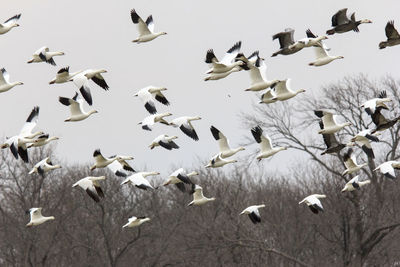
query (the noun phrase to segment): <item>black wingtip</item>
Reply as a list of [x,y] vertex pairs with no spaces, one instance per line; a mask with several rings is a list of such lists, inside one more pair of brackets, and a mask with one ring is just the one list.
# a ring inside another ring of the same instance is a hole
[[206,57],[205,62],[209,64],[212,63],[213,58],[217,58],[216,57],[214,53],[213,49],[209,49],[206,54]]
[[323,116],[323,111],[321,110],[315,110],[314,113],[317,117],[322,118]]
[[227,53],[231,53],[236,50],[240,50],[241,46],[241,41],[239,41],[235,43],[227,52]]
[[220,131],[216,128],[213,126],[211,126],[210,129],[213,136],[215,140],[219,140],[220,139],[219,135]]
[[260,126],[256,126],[251,129],[251,132],[257,143],[261,143],[261,136],[263,131]]
[[95,157],[99,155],[101,155],[100,149],[96,149],[93,154],[93,157]]
[[80,89],[80,91],[83,97],[90,106],[94,103],[92,101],[92,97],[90,91],[90,89],[89,88],[85,88],[83,85]]
[[135,9],[132,9],[130,12],[131,18],[133,23],[136,24],[138,23],[140,18],[138,14],[136,13]]
[[146,103],[144,104],[146,105],[144,105],[147,111],[152,114],[156,114],[157,112],[157,111],[154,105],[153,105],[148,102]]
[[70,105],[69,98],[65,97],[61,97],[60,95],[59,100],[59,102],[64,105],[67,106],[69,106]]

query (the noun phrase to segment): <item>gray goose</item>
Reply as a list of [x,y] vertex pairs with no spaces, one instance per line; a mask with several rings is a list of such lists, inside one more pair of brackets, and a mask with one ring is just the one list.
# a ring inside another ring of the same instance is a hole
[[327,35],[332,35],[336,33],[344,33],[350,31],[360,32],[359,31],[358,27],[360,24],[367,23],[372,23],[372,21],[368,19],[365,19],[356,21],[355,18],[355,13],[353,12],[350,18],[347,15],[347,8],[345,8],[338,11],[333,15],[331,20],[332,22],[332,29],[327,30]]
[[389,21],[388,21],[385,28],[385,32],[387,39],[386,41],[383,41],[379,43],[379,48],[382,49],[387,48],[385,47],[399,45],[400,43],[400,36],[397,30],[395,29],[393,20]]
[[276,34],[272,36],[273,40],[278,39],[280,44],[280,49],[276,52],[272,54],[272,58],[280,54],[283,55],[288,55],[293,54],[301,50],[304,47],[296,46],[291,49],[288,47],[292,45],[295,43],[294,38],[294,29],[288,28],[284,31]]

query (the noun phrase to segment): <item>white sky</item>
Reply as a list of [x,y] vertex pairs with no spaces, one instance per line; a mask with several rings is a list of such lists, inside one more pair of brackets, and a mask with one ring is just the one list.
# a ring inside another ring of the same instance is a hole
[[[59,157],[70,162],[92,162],[92,152],[99,147],[104,155],[121,154],[134,156],[133,166],[140,170],[143,166],[166,173],[171,165],[189,166],[199,158],[207,159],[217,152],[217,145],[208,129],[213,124],[230,139],[231,145],[235,146],[251,134],[249,129],[242,129],[237,115],[242,111],[251,111],[252,102],[257,99],[254,93],[242,91],[249,86],[249,78],[246,72],[235,73],[223,80],[203,82],[204,72],[208,69],[204,61],[206,50],[213,48],[218,58],[237,41],[242,40],[242,50],[246,55],[258,49],[268,65],[267,75],[271,79],[292,78],[292,89],[307,88],[306,94],[317,94],[320,86],[334,82],[345,76],[362,72],[376,79],[388,73],[398,79],[400,46],[379,50],[378,43],[385,39],[384,28],[388,20],[393,20],[400,31],[399,1],[322,1],[318,0],[300,1],[193,1],[184,0],[164,1],[87,0],[83,1],[21,0],[16,1],[2,1],[0,15],[1,22],[18,13],[23,13],[18,27],[0,37],[0,67],[5,67],[9,73],[11,81],[23,81],[25,84],[0,95],[0,136],[9,136],[18,133],[31,110],[36,105],[40,106],[38,129],[60,137],[57,147]],[[294,55],[270,57],[279,47],[278,41],[272,42],[272,35],[288,27],[295,28],[295,39],[304,38],[307,27],[320,36],[330,27],[331,17],[337,10],[348,6],[350,12],[356,11],[356,19],[370,18],[374,23],[360,26],[360,33],[353,32],[330,36],[326,43],[331,48],[331,55],[342,55],[346,58],[318,68],[307,66],[315,58],[312,49],[306,49]],[[64,123],[70,111],[57,101],[59,96],[72,97],[76,89],[73,83],[54,85],[47,84],[60,68],[69,65],[72,72],[88,68],[103,68],[109,70],[104,76],[111,89],[107,93],[92,83],[93,107],[100,112],[81,122]],[[143,131],[137,123],[149,115],[138,98],[132,97],[136,91],[148,85],[168,87],[165,94],[171,103],[168,108],[157,102],[156,108],[160,112],[168,111],[174,114],[168,120],[180,116],[201,116],[202,120],[193,122],[201,141],[196,142],[187,137],[177,129],[157,124],[152,132]],[[130,11],[133,7],[145,19],[148,15],[153,14],[156,31],[165,31],[169,33],[149,43],[137,44],[130,42],[137,37],[137,30],[130,20]],[[42,46],[47,46],[53,51],[65,51],[65,56],[55,57],[56,67],[44,63],[26,64],[32,53]],[[162,148],[151,150],[147,147],[155,137],[163,133],[180,136],[176,141],[181,148],[174,151],[168,151]],[[291,152],[287,151],[262,164],[271,166],[287,158]],[[296,102],[296,98],[288,101]]]

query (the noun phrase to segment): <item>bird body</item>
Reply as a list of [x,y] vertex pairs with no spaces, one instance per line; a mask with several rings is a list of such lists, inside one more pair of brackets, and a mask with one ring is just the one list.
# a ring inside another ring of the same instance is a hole
[[42,216],[41,212],[42,208],[32,208],[29,210],[30,216],[30,222],[25,226],[27,227],[36,226],[41,224],[45,222],[50,220],[54,220],[55,218],[54,216],[50,216],[48,217]]
[[351,139],[352,142],[356,142],[361,144],[362,146],[362,150],[366,153],[368,157],[373,158],[375,158],[370,141],[377,142],[379,142],[379,139],[374,135],[370,129],[365,129],[367,130],[363,130],[358,133],[353,137]]
[[[221,74],[226,73],[237,67],[245,65],[244,61],[238,60],[237,60],[241,47],[241,41],[237,41],[229,50],[228,49],[221,61],[218,60],[214,53],[213,49],[209,49],[207,52],[205,62],[209,64],[210,65],[210,69],[205,73],[208,74]],[[213,75],[216,77],[219,75]]]
[[193,117],[187,116],[184,116],[173,119],[169,124],[170,125],[172,125],[174,127],[179,127],[183,133],[191,138],[196,141],[200,140],[199,139],[197,134],[191,122],[195,120],[199,120],[202,118],[198,116]]
[[318,199],[322,198],[326,198],[326,195],[320,194],[315,194],[308,196],[298,203],[300,204],[305,203],[310,209],[313,213],[317,214],[321,211],[322,213],[324,210],[321,201]]
[[147,217],[138,217],[132,216],[132,217],[128,219],[128,223],[123,226],[124,229],[126,227],[131,228],[139,226],[145,222],[150,221],[151,219]]
[[273,147],[271,140],[268,136],[263,135],[263,131],[260,126],[257,126],[253,128],[252,127],[251,132],[252,134],[257,143],[259,144],[261,149],[260,153],[256,157],[259,162],[262,158],[267,158],[272,156],[280,151],[288,149],[285,147]]
[[77,73],[70,78],[69,81],[72,81],[79,90],[83,97],[89,105],[93,104],[91,93],[89,85],[89,80],[91,80],[99,86],[106,91],[110,88],[109,87],[101,73],[107,73],[107,70],[103,69],[87,69],[85,70]]
[[368,164],[366,163],[360,164],[357,164],[357,161],[355,156],[353,153],[352,155],[353,151],[351,148],[345,154],[343,158],[344,163],[346,167],[346,169],[342,174],[343,176],[347,174],[351,174],[356,172],[360,170],[362,168]]
[[169,125],[169,121],[168,123],[164,118],[168,116],[170,116],[173,114],[168,112],[169,113],[162,113],[158,114],[158,113],[148,116],[145,118],[140,122],[139,123],[142,127],[142,129],[150,131],[152,130],[152,126],[156,123],[158,122],[167,125]]
[[316,60],[313,62],[309,63],[310,66],[322,66],[328,64],[333,61],[337,59],[342,59],[345,57],[341,56],[330,56],[326,49],[324,47],[316,46],[314,48],[316,55]]
[[154,189],[154,188],[145,177],[150,176],[157,175],[161,174],[158,172],[137,172],[126,178],[121,184],[121,185],[125,184],[130,183],[134,185],[140,189],[145,190],[150,189]]
[[2,68],[0,71],[0,93],[5,92],[9,90],[18,85],[23,85],[23,83],[19,81],[15,82],[10,82],[9,78],[9,74],[8,73],[5,69],[6,68]]
[[176,136],[169,136],[165,134],[162,134],[154,139],[152,143],[149,145],[150,149],[154,149],[155,147],[160,146],[168,150],[177,149],[180,147],[172,140],[179,138]]
[[268,80],[266,76],[266,70],[267,68],[263,59],[259,57],[257,57],[257,59],[254,65],[250,63],[248,65],[250,69],[249,72],[250,77],[251,81],[251,86],[248,88],[244,90],[246,91],[258,91],[266,89],[270,87],[274,87],[279,81],[280,80]]
[[48,172],[56,169],[61,168],[61,165],[55,164],[57,165],[53,165],[49,157],[46,157],[46,158],[38,162],[29,173],[29,174],[38,173],[42,175],[43,175]]
[[56,64],[53,58],[55,56],[60,56],[66,54],[63,52],[50,52],[49,48],[47,47],[43,47],[34,52],[33,56],[32,54],[32,59],[27,62],[28,63],[34,63],[45,62],[54,66],[56,65]]
[[100,198],[104,198],[104,194],[102,190],[98,181],[103,180],[107,177],[103,176],[97,177],[90,176],[81,179],[72,185],[72,187],[80,186],[78,187],[80,187],[87,192],[87,193],[95,202],[99,202]]
[[218,141],[219,148],[220,152],[220,156],[221,158],[225,158],[230,157],[241,151],[246,149],[244,147],[240,147],[233,149],[231,149],[229,145],[228,140],[223,134],[223,133],[213,126],[211,126],[210,129],[213,136],[216,141]]
[[290,28],[286,28],[284,32],[280,32],[274,35],[273,36],[273,40],[278,39],[280,44],[280,49],[276,52],[272,54],[272,58],[280,54],[283,55],[288,55],[293,54],[301,50],[304,46],[298,45],[291,47],[293,48],[288,48],[292,45],[295,44],[294,37],[294,30]]
[[221,153],[218,153],[210,159],[209,163],[204,167],[207,168],[216,168],[221,167],[225,165],[230,163],[234,163],[238,161],[233,159],[231,160],[227,160],[221,157]]
[[70,107],[70,117],[65,120],[65,122],[80,121],[81,121],[87,118],[91,115],[95,113],[98,113],[98,111],[94,110],[87,112],[83,110],[83,100],[79,96],[77,92],[73,98],[59,97],[59,102],[65,105]]
[[296,91],[291,90],[290,86],[291,82],[291,79],[287,79],[285,80],[281,80],[274,85],[273,90],[271,93],[273,94],[273,98],[270,100],[275,100],[284,101],[294,97],[298,94],[307,91],[304,89],[300,89]]
[[8,19],[3,23],[0,23],[0,34],[4,34],[10,31],[12,28],[20,26],[18,23],[17,23],[21,16],[21,14],[18,14]]
[[48,83],[51,84],[59,84],[68,82],[74,79],[72,78],[83,71],[79,71],[72,73],[69,72],[69,67],[63,67],[65,68],[61,68],[57,73],[55,78]]
[[260,208],[264,208],[265,206],[265,204],[260,204],[262,205],[255,205],[247,207],[247,208],[240,213],[240,215],[245,214],[247,214],[252,222],[255,224],[260,223],[261,221],[261,217],[259,211]]
[[196,206],[203,205],[209,202],[214,201],[215,201],[215,199],[214,197],[210,198],[204,196],[202,187],[196,184],[193,184],[192,186],[193,200],[187,205],[190,206],[194,205]]
[[193,184],[193,183],[190,179],[190,177],[198,175],[198,173],[194,171],[189,173],[186,173],[183,168],[181,168],[171,173],[166,182],[164,182],[163,186],[166,186],[172,184],[176,185],[178,189],[185,193],[186,190],[184,184]]
[[145,107],[148,112],[152,114],[156,114],[157,112],[154,99],[163,104],[168,106],[170,104],[169,102],[163,94],[162,91],[164,91],[168,89],[164,87],[147,86],[147,87],[141,89],[133,96],[137,96],[143,102]]
[[379,43],[379,48],[382,49],[400,44],[400,36],[398,32],[395,28],[394,25],[394,21],[388,21],[385,28],[385,32],[387,39],[386,41],[383,41]]
[[326,110],[315,110],[314,113],[317,117],[321,118],[323,123],[323,128],[317,132],[320,134],[332,134],[339,131],[340,130],[345,127],[351,125],[351,123],[347,122],[340,124],[336,122],[334,114]]
[[135,42],[138,43],[148,42],[153,40],[158,37],[162,35],[166,35],[168,33],[164,32],[154,32],[154,23],[152,15],[151,15],[146,19],[145,23],[140,16],[136,13],[135,9],[132,9],[130,15],[131,13],[131,19],[133,23],[138,26],[137,27],[139,32],[139,37],[131,42]]
[[370,180],[360,181],[359,182],[359,177],[358,175],[354,177],[350,180],[350,181],[346,183],[344,188],[343,188],[341,192],[345,192],[348,191],[350,192],[355,190],[359,190],[360,188],[361,187],[370,183],[371,182]]
[[360,32],[359,31],[358,27],[360,24],[367,23],[372,23],[372,21],[367,19],[360,20],[356,21],[355,18],[355,13],[352,13],[351,17],[349,18],[346,13],[347,13],[347,8],[345,8],[338,11],[333,15],[331,20],[332,22],[332,27],[334,27],[326,32],[329,36],[330,35],[337,33],[344,33],[350,31]]
[[386,177],[390,179],[396,179],[395,169],[400,169],[400,161],[388,161],[381,164],[372,171],[376,171],[378,170]]
[[124,161],[129,160],[133,160],[133,157],[129,156],[125,156],[115,155],[108,158],[103,156],[101,153],[100,149],[96,149],[93,154],[93,156],[95,160],[95,164],[91,166],[90,170],[92,171],[93,170],[97,168],[102,168],[106,167],[110,164],[115,161],[119,161],[119,162],[124,165],[128,164]]

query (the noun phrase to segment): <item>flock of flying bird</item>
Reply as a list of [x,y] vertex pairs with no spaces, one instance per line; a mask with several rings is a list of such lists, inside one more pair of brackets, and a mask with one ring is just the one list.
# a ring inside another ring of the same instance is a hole
[[[238,41],[227,51],[220,62],[212,49],[207,51],[205,62],[211,67],[206,73],[205,81],[222,79],[235,72],[243,70],[250,72],[251,85],[246,91],[258,91],[265,90],[261,97],[260,103],[270,104],[279,101],[285,101],[306,90],[301,89],[294,91],[290,89],[290,79],[282,80],[267,80],[266,75],[266,65],[258,50],[247,57],[240,51],[242,42]],[[380,95],[365,102],[362,106],[377,127],[373,130],[365,129],[352,138],[348,144],[340,144],[334,134],[351,123],[337,123],[334,114],[327,110],[317,110],[313,113],[320,118],[320,132],[327,147],[321,154],[337,153],[347,146],[359,144],[368,157],[374,158],[371,142],[379,142],[378,135],[383,131],[393,126],[400,118],[388,119],[380,112],[384,109],[390,109],[385,103],[391,101],[383,90]],[[103,69],[91,69],[69,73],[69,66],[59,70],[50,84],[58,84],[72,81],[79,90],[72,98],[59,97],[59,102],[70,108],[70,116],[65,122],[82,121],[98,111],[94,110],[87,112],[83,110],[84,100],[91,106],[93,102],[90,89],[90,80],[106,91],[109,87],[102,74],[108,72]],[[157,113],[156,101],[168,106],[170,104],[163,92],[168,89],[161,87],[149,86],[140,90],[135,94],[143,103],[146,110],[151,114],[139,123],[143,130],[151,131],[157,122],[179,128],[186,135],[196,141],[200,140],[191,122],[202,119],[197,116],[185,116],[176,118],[168,122],[165,118],[172,115],[171,113]],[[308,29],[304,38],[294,42],[294,29],[288,29],[273,36],[273,40],[279,39],[280,49],[271,56],[294,54],[307,47],[314,47],[317,57],[309,66],[323,66],[344,56],[332,56],[328,54],[329,48],[322,42],[329,37],[315,35]],[[21,130],[18,134],[6,139],[0,148],[9,148],[15,158],[21,158],[25,163],[29,163],[28,148],[43,146],[59,138],[40,131],[34,131],[39,118],[39,107],[34,107]],[[127,161],[132,160],[131,156],[116,155],[109,157],[103,156],[99,148],[92,153],[95,161],[90,170],[107,167],[117,176],[126,178],[120,185],[131,184],[142,190],[155,189],[145,177],[161,174],[157,172],[136,172]],[[171,174],[163,185],[174,184],[180,191],[185,192],[187,186],[191,186],[190,194],[193,194],[193,200],[188,205],[202,205],[216,199],[203,196],[202,186],[192,182],[192,177],[198,175],[197,171],[188,173],[181,167]],[[219,153],[212,157],[205,167],[217,168],[237,161],[229,158],[245,148],[243,147],[231,148],[225,135],[212,125],[209,130],[219,145]],[[345,7],[332,16],[332,28],[325,33],[329,35],[352,31],[359,32],[358,25],[372,22],[366,19],[356,21],[354,12],[349,18]],[[131,42],[140,43],[148,42],[167,33],[154,31],[154,21],[151,15],[144,21],[133,8],[130,13],[132,21],[138,28],[139,37]],[[284,147],[274,147],[270,138],[265,134],[259,125],[250,130],[255,140],[260,146],[260,152],[255,159],[260,161],[288,148]],[[99,182],[105,180],[106,176],[88,176],[74,183],[73,187],[81,187],[94,201],[99,202],[104,195]],[[54,56],[63,56],[64,52],[52,52],[45,46],[36,51],[27,63],[45,62],[55,66]],[[385,30],[387,39],[379,44],[379,49],[400,44],[400,35],[394,27],[394,21],[388,21]],[[174,141],[177,137],[164,134],[155,138],[149,147],[153,149],[158,146],[170,150],[180,148]],[[358,164],[351,148],[344,154],[344,161],[347,168],[342,175],[354,174],[367,164]],[[61,167],[53,162],[47,157],[34,165],[29,174],[37,173],[41,175]],[[324,209],[319,199],[327,196],[320,194],[312,194],[298,203],[304,203],[316,214]],[[395,179],[394,168],[400,168],[400,161],[388,161],[378,166],[374,171],[378,170],[388,178]],[[55,217],[41,215],[42,208],[31,208],[29,226],[39,225]],[[0,92],[6,92],[23,82],[10,82],[8,72],[3,68],[0,75]],[[248,207],[239,214],[247,214],[254,224],[261,222],[259,209],[266,206],[262,204]],[[18,25],[21,13],[0,24],[0,34],[4,34]],[[369,183],[369,179],[361,182],[358,175],[345,184],[342,192],[355,190]],[[134,227],[150,220],[150,218],[132,216],[123,227]]]

